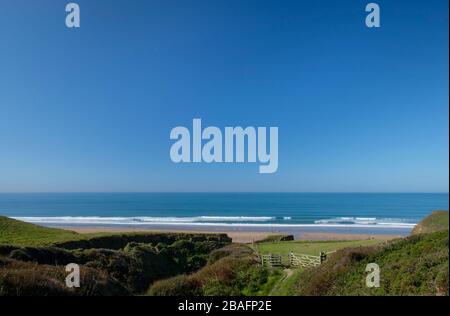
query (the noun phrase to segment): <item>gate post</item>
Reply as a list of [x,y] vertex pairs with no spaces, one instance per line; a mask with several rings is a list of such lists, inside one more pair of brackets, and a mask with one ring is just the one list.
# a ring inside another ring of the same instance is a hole
[[320,264],[321,264],[326,260],[327,256],[325,252],[321,251],[320,254]]

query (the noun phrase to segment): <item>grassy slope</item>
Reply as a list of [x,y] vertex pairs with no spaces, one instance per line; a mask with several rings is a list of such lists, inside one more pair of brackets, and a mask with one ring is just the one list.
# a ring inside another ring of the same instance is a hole
[[67,275],[64,266],[41,265],[31,262],[25,262],[0,256],[0,296],[56,296],[79,295],[85,296],[96,295],[106,296],[109,295],[118,295],[120,296],[130,294],[122,284],[103,271],[81,265],[80,282],[83,285],[79,288],[68,288],[65,284],[65,279]]
[[296,285],[300,277],[302,270],[303,269],[286,269],[282,272],[284,272],[284,277],[280,279],[280,281],[275,285],[270,293],[271,296],[291,296],[295,295],[295,291]]
[[25,245],[41,245],[50,244],[56,242],[78,239],[83,238],[83,235],[77,234],[77,233],[65,230],[51,228],[47,228],[0,216],[0,244]]
[[263,267],[259,264],[255,253],[249,246],[242,244],[233,244],[214,251],[210,255],[209,263],[204,267],[195,273],[188,275],[180,275],[173,278],[158,281],[151,286],[147,294],[153,296],[208,296],[212,295],[223,296],[237,296],[241,295],[250,296],[264,296],[269,294],[282,276],[282,271],[279,269],[271,269]]
[[[222,234],[146,233],[112,234],[79,234],[69,231],[47,228],[6,218],[0,216],[0,295],[121,295],[141,293],[154,281],[183,273],[189,273],[197,270],[205,264],[210,252],[229,243],[230,239]],[[85,280],[88,285],[83,287],[82,291],[68,291],[64,287],[64,265],[73,262],[90,271],[89,280]],[[53,245],[69,245],[70,247],[63,249]],[[97,285],[95,279],[99,280]]]
[[[290,251],[303,254],[318,255],[322,251],[328,252],[350,247],[360,247],[384,244],[386,242],[382,240],[357,240],[355,241],[300,241],[278,242],[266,242],[257,244],[256,247],[260,253],[264,254],[268,253],[277,254],[286,254]],[[297,284],[304,269],[287,269],[283,271],[284,275],[274,286],[270,293],[271,296],[290,296],[295,295]]]
[[[449,258],[448,245],[448,230],[433,233],[417,235],[393,241],[384,246],[347,249],[343,249],[334,254],[322,265],[312,270],[304,271],[297,284],[297,295],[439,295],[448,295],[448,262]],[[366,275],[365,268],[368,263],[375,263],[379,265],[381,270],[381,277],[380,288],[368,288],[365,284]]]
[[[359,242],[289,242],[265,243],[258,245],[259,252],[266,253],[285,254],[291,250],[295,252],[310,254],[316,254],[321,251],[326,251],[343,249],[336,254],[332,256],[326,264],[314,270],[307,270],[297,269],[293,270],[274,287],[271,294],[280,296],[291,295],[437,295],[448,295],[448,237],[449,215],[448,211],[435,211],[416,226],[412,234],[426,234],[419,236],[415,236],[405,239],[401,239],[382,244],[378,241],[374,240]],[[365,265],[370,262],[375,262],[379,264],[382,270],[382,276],[381,287],[377,289],[370,289],[365,286]],[[362,248],[345,248],[346,247],[364,247]]]
[[435,231],[448,230],[449,228],[449,211],[435,211],[419,223],[415,227],[412,232],[413,236],[415,234],[435,232]]
[[[296,290],[296,295],[448,295],[449,271],[449,257],[448,212],[436,211],[419,223],[413,231],[413,235],[407,238],[395,240],[383,245],[359,248],[352,248],[342,249],[332,256],[322,265],[313,270],[303,271],[297,281]],[[365,279],[367,275],[365,268],[368,263],[375,263],[379,265],[381,270],[380,288],[368,288],[365,284]]]
[[299,241],[277,242],[260,243],[256,246],[259,253],[264,254],[272,253],[273,254],[288,254],[291,250],[295,253],[304,254],[314,255],[318,256],[322,250],[323,251],[328,252],[333,251],[347,247],[356,247],[376,245],[386,241],[380,240],[358,240],[356,241]]
[[191,239],[197,236],[217,238],[224,240],[229,238],[224,234],[180,233],[158,232],[140,232],[120,233],[116,232],[108,233],[102,233],[80,234],[67,230],[44,227],[16,220],[2,216],[0,216],[0,245],[29,246],[50,246],[55,245],[64,248],[74,249],[81,248],[98,248],[119,249],[124,247],[128,242],[133,241],[145,243],[157,243],[159,238],[164,242],[169,242],[168,239],[172,242],[179,239]]

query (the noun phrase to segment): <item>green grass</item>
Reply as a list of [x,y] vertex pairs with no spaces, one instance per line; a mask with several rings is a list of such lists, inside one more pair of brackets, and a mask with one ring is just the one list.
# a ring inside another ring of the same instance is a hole
[[[448,295],[449,256],[448,239],[448,230],[431,233],[414,235],[406,238],[394,240],[380,247],[346,248],[332,255],[321,265],[307,271],[303,271],[297,283],[296,295],[311,295],[315,296],[332,295]],[[368,263],[377,263],[380,268],[380,288],[370,288],[366,286],[365,281],[367,274],[365,268]]]
[[85,236],[71,231],[59,229],[43,227],[1,216],[0,217],[0,244],[21,245],[48,245],[57,242],[61,242],[85,238]]
[[267,296],[279,281],[283,274],[280,269],[273,269],[261,266],[256,257],[253,249],[244,244],[232,244],[223,248],[216,250],[211,253],[209,262],[206,266],[194,273],[187,275],[181,275],[171,278],[155,282],[150,288],[147,294],[153,296],[239,296],[243,295],[248,296]]
[[69,249],[86,248],[96,248],[119,249],[125,247],[128,242],[136,242],[157,244],[158,242],[171,243],[177,240],[182,239],[190,240],[192,238],[209,239],[207,238],[220,239],[228,244],[229,238],[224,234],[160,232],[132,232],[128,233],[112,232],[81,234],[68,230],[44,227],[12,219],[4,216],[0,216],[0,245],[27,246],[56,246]]
[[418,224],[416,226],[413,230],[412,234],[430,233],[438,231],[447,230],[449,229],[449,211],[435,211],[423,220]]
[[313,255],[318,256],[321,251],[329,252],[337,250],[348,247],[360,247],[376,245],[386,242],[383,240],[353,240],[351,241],[296,241],[276,242],[260,243],[256,246],[257,250],[260,254],[287,254],[291,251],[295,253]]
[[302,269],[287,269],[283,271],[284,275],[284,277],[280,279],[278,283],[275,285],[270,293],[271,296],[290,296],[295,295],[296,287],[297,284],[301,274]]
[[248,288],[244,288],[244,289],[241,293],[242,295],[247,296],[269,296],[273,290],[275,288],[280,284],[284,276],[283,270],[276,268],[272,269],[268,269],[269,272],[266,280],[260,284],[257,285],[257,290],[255,291]]
[[99,289],[105,286],[99,295],[107,295],[112,292],[121,295],[142,294],[154,281],[196,271],[206,264],[210,252],[230,243],[230,239],[218,234],[149,233],[107,234],[84,235],[58,229],[50,229],[2,217],[0,223],[0,296],[15,293],[19,295],[68,295],[75,294],[86,295],[91,293],[88,287],[83,287],[83,291],[70,292],[64,289],[64,278],[59,279],[63,266],[69,263],[76,263],[92,272],[90,282],[84,282],[93,288],[97,288],[95,279],[99,279]]
[[[17,220],[2,216],[0,216],[0,244],[5,244],[19,246],[48,246],[60,243],[83,240],[87,240],[91,238],[119,235],[119,233],[99,233],[81,234],[68,230],[54,228],[50,228],[37,225]],[[137,232],[132,234],[145,234]]]

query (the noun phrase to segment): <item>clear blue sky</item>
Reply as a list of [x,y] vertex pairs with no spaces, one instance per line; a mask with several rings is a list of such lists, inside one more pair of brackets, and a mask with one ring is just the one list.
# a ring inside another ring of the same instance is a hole
[[[189,0],[128,1],[122,0],[78,0],[81,10],[81,29],[65,28],[65,0],[0,0],[0,192],[58,191],[283,191],[448,192],[449,173],[448,68],[448,0],[414,1],[377,1],[381,8],[381,29],[365,28],[365,5],[371,1]],[[258,164],[173,164],[169,158],[170,130],[177,125],[189,125],[196,116],[206,125],[225,126],[279,126],[279,168],[276,174],[258,174]]]

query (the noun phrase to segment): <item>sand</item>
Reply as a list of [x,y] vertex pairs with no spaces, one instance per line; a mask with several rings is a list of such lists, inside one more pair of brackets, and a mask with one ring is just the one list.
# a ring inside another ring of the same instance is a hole
[[[266,231],[251,231],[221,230],[201,231],[189,230],[157,229],[138,228],[130,227],[81,227],[63,227],[61,228],[84,234],[90,233],[111,232],[117,233],[121,232],[125,233],[132,232],[172,232],[195,233],[224,233],[233,239],[233,242],[245,243],[249,243],[263,239],[271,235],[277,235],[277,233]],[[372,234],[350,233],[311,232],[297,232],[294,236],[296,240],[365,240],[369,239],[388,240],[402,237],[403,236],[392,234]]]

